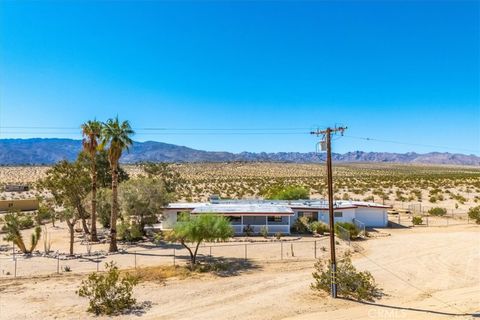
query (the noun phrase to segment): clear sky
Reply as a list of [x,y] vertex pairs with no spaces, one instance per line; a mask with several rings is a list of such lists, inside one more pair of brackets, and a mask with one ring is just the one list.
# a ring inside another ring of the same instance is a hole
[[[346,135],[404,142],[412,145],[363,140],[345,137],[334,142],[334,152],[361,150],[368,151],[415,152],[443,151],[480,154],[480,89],[479,72],[480,6],[478,1],[373,1],[369,2],[325,1],[294,2],[290,1],[211,1],[207,2],[167,1],[130,2],[124,1],[93,2],[89,1],[19,2],[1,1],[0,6],[0,138],[29,137],[80,137],[76,130],[83,121],[95,118],[102,120],[118,115],[120,119],[128,119],[138,132],[134,139],[140,141],[155,140],[208,150],[243,151],[314,151],[315,139],[306,133],[309,129],[338,124],[349,126]],[[186,128],[205,129],[234,129],[230,131],[181,131]],[[165,131],[142,130],[142,128],[170,128]]]

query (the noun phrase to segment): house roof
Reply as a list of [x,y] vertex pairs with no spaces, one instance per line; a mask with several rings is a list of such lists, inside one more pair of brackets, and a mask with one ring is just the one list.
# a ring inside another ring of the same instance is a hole
[[[283,200],[262,200],[258,199],[248,200],[221,200],[217,199],[213,202],[180,203],[170,203],[166,209],[187,210],[192,210],[192,213],[205,213],[210,212],[240,214],[257,214],[269,215],[294,214],[292,209],[303,210],[328,210],[328,202],[325,200],[295,200],[291,201]],[[335,209],[352,209],[362,207],[384,209],[391,208],[391,206],[384,205],[371,202],[355,201],[345,201],[335,201],[334,206]]]
[[217,213],[237,215],[293,215],[294,213],[292,209],[286,206],[267,204],[207,204],[202,206],[196,207],[192,212],[193,214],[206,213]]

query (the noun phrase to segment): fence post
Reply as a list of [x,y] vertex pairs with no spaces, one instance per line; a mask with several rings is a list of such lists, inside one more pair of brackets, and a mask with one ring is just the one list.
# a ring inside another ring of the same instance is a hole
[[245,255],[244,259],[246,262],[247,258],[247,244],[245,244]]
[[17,258],[15,258],[14,261],[14,277],[16,277],[17,273]]
[[398,223],[400,226],[400,213],[398,213]]
[[316,260],[317,256],[317,242],[315,239],[314,244],[314,257]]
[[173,248],[173,264],[175,267],[176,263],[176,250],[177,249]]
[[59,274],[59,257],[57,254],[57,274]]
[[210,246],[209,249],[209,255],[211,259],[212,257],[212,246]]
[[137,267],[137,260],[136,251],[134,251],[134,260],[135,270]]
[[430,216],[426,215],[426,222],[427,228],[429,225],[429,217]]

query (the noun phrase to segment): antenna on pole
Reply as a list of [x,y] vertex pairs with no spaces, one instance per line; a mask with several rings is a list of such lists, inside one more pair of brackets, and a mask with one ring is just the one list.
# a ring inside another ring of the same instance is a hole
[[328,195],[329,217],[329,233],[330,241],[331,263],[331,294],[333,298],[337,298],[336,268],[335,240],[334,229],[334,219],[333,174],[332,169],[331,146],[331,134],[339,132],[343,137],[343,133],[348,127],[339,127],[335,126],[333,129],[329,127],[324,130],[318,130],[309,133],[318,136],[316,137],[322,136],[322,140],[316,144],[317,151],[320,144],[320,151],[327,151],[327,177]]

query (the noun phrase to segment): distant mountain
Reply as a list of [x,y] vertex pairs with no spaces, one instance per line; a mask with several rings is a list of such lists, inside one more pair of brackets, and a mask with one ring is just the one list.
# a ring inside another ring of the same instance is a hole
[[[318,154],[313,152],[305,153],[294,152],[260,153],[244,152],[240,153],[218,152],[203,151],[161,142],[149,141],[145,142],[135,142],[129,153],[126,153],[120,160],[125,163],[131,163],[151,161],[156,162],[231,162],[235,161],[313,163],[325,161],[325,154]],[[74,160],[81,148],[81,141],[69,139],[48,139],[34,138],[32,139],[0,139],[0,165],[47,164],[52,164],[63,159]],[[467,165],[480,166],[480,157],[472,155],[432,152],[424,154],[420,154],[412,152],[401,154],[395,153],[354,151],[343,154],[332,154],[333,159],[338,162],[368,162],[436,164]]]

